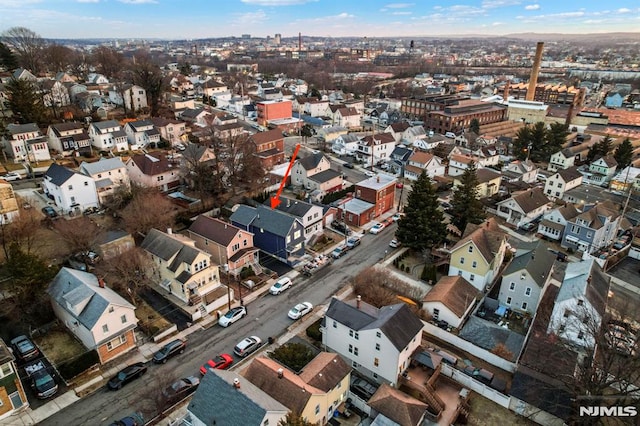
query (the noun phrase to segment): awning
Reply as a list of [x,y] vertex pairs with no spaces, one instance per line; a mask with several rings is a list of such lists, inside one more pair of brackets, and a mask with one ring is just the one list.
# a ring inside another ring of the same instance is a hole
[[580,239],[571,235],[567,235],[566,237],[565,235],[565,239],[570,242],[576,243],[580,242]]

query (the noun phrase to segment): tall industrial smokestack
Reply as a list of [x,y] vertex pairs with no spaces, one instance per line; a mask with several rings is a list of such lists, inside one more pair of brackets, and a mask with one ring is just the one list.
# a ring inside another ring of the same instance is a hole
[[300,52],[302,48],[302,39],[301,32],[299,32],[299,44],[298,48]]
[[526,97],[526,101],[534,101],[535,90],[537,83],[538,76],[540,69],[543,50],[544,42],[538,42],[537,44],[533,67],[531,71],[530,79]]

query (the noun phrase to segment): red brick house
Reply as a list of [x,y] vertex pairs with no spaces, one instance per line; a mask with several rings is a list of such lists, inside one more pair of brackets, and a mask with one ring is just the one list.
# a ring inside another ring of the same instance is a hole
[[395,187],[397,181],[396,178],[385,175],[377,175],[356,184],[356,191],[355,196],[359,199],[375,205],[373,213],[374,217],[378,217],[394,207]]
[[259,132],[251,136],[250,139],[256,146],[256,151],[255,155],[260,158],[262,164],[265,170],[270,170],[276,165],[284,162],[284,138],[280,129],[274,129],[264,132]]

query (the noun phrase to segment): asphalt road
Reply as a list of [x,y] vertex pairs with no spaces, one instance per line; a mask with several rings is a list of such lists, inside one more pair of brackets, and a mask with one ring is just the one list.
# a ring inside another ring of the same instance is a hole
[[269,336],[276,337],[284,333],[293,322],[287,316],[288,309],[298,303],[308,301],[316,306],[328,303],[332,295],[357,273],[381,260],[395,231],[396,225],[391,225],[378,235],[365,234],[361,245],[310,278],[298,278],[291,289],[277,296],[265,295],[247,306],[248,316],[225,329],[218,326],[196,332],[189,336],[187,350],[163,365],[150,365],[146,375],[132,382],[118,391],[109,391],[104,388],[68,407],[42,422],[41,425],[89,425],[108,424],[129,414],[134,411],[147,411],[155,407],[153,400],[162,389],[178,378],[194,375],[198,376],[199,367],[209,359],[220,353],[233,353],[233,347],[246,336],[257,335],[265,342]]

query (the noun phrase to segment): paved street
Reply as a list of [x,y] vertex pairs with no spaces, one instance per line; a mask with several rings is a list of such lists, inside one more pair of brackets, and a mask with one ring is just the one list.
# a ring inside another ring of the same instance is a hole
[[395,224],[376,235],[366,234],[362,245],[309,279],[296,278],[294,287],[279,296],[265,295],[247,306],[248,316],[226,329],[216,326],[193,333],[189,336],[187,349],[185,353],[170,360],[164,365],[149,365],[149,370],[145,376],[129,384],[119,391],[108,391],[103,388],[40,423],[44,425],[88,425],[107,424],[134,411],[154,406],[153,398],[158,396],[160,389],[178,378],[196,374],[200,366],[211,357],[224,352],[231,353],[235,344],[243,338],[250,335],[256,335],[266,341],[269,336],[275,337],[285,332],[292,322],[287,316],[289,308],[299,302],[308,301],[316,306],[328,303],[332,295],[352,277],[363,269],[376,263],[382,258],[395,231]]

